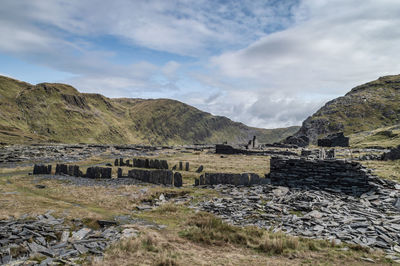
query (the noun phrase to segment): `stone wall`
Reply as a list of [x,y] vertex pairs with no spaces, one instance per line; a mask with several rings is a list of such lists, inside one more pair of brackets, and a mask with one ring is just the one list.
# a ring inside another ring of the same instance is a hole
[[114,166],[125,166],[141,168],[156,169],[169,169],[168,161],[164,160],[152,159],[147,159],[133,158],[132,163],[131,165],[130,160],[123,161],[125,159],[121,158],[119,159],[115,159],[114,164]]
[[169,185],[173,185],[177,187],[181,187],[182,185],[182,177],[179,172],[175,172],[175,174],[170,170],[163,169],[155,170],[133,169],[128,172],[128,178],[132,178],[137,179],[143,182],[157,184]]
[[52,167],[53,166],[49,165],[35,164],[34,167],[33,171],[33,175],[46,174],[51,174],[51,171]]
[[308,160],[303,158],[299,159],[287,159],[272,157],[270,163],[270,174],[267,176],[270,178],[273,185],[278,185],[291,187],[324,189],[325,190],[341,192],[349,194],[359,195],[370,190],[372,188],[369,183],[369,171],[363,167],[360,163],[341,160]]
[[195,186],[200,185],[209,185],[226,184],[230,184],[238,186],[241,185],[247,186],[257,184],[266,184],[268,181],[264,178],[260,178],[257,174],[251,173],[234,174],[230,173],[206,173],[203,175],[201,175],[199,179],[195,179]]
[[381,158],[383,159],[381,160],[399,160],[400,158],[400,145],[397,147],[392,149],[388,152],[383,154]]
[[111,179],[112,177],[112,168],[94,167],[89,167],[87,170],[85,177],[90,178],[96,178]]
[[298,156],[298,154],[294,152],[288,151],[283,151],[263,150],[254,150],[238,149],[233,147],[229,145],[221,144],[217,144],[216,147],[216,154],[235,154],[256,155],[273,155],[294,156]]
[[57,164],[55,174],[58,175],[63,174],[71,176],[80,177],[84,176],[83,175],[83,174],[80,170],[78,165],[71,165],[61,164]]

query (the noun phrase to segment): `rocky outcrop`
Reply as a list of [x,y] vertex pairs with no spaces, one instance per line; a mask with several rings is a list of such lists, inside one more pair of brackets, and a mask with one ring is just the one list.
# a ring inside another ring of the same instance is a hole
[[283,145],[284,144],[294,145],[300,147],[305,147],[309,145],[310,141],[308,137],[306,136],[298,136],[300,137],[293,136],[289,136],[283,141]]
[[395,75],[391,76],[386,76],[354,88],[344,96],[340,97],[328,102],[321,108],[311,116],[304,121],[301,128],[294,136],[298,137],[303,136],[308,136],[312,144],[316,144],[318,138],[338,132],[343,132],[347,135],[354,133],[365,131],[369,131],[379,128],[399,124],[400,120],[400,91],[397,86],[400,84],[400,75]]
[[332,134],[320,139],[318,139],[318,146],[323,147],[349,147],[349,138],[344,136],[344,134],[343,132],[339,132],[339,133]]

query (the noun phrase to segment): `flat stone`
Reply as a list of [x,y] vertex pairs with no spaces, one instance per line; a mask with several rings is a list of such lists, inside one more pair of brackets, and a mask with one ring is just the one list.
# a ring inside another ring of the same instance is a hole
[[92,230],[88,228],[83,228],[76,232],[73,232],[72,237],[69,239],[74,241],[76,240],[80,240],[86,237]]
[[149,210],[154,209],[150,206],[146,205],[139,205],[141,206],[136,206],[136,209],[140,211]]
[[323,217],[324,216],[323,213],[320,212],[316,210],[314,210],[306,214],[301,218],[306,219],[311,219],[309,218],[319,219]]
[[73,245],[76,250],[81,254],[84,254],[88,252],[89,250],[89,249],[82,245],[78,244],[75,244]]
[[123,230],[122,231],[122,238],[128,238],[137,237],[139,232],[139,231],[136,230],[132,228],[128,228]]

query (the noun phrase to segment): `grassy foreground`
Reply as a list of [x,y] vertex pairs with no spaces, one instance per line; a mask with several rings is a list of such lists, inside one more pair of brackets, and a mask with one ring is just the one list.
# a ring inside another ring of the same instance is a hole
[[[165,225],[165,229],[157,230],[137,224],[124,225],[139,231],[138,237],[123,240],[110,247],[102,260],[91,258],[87,263],[93,265],[300,265],[304,264],[333,265],[366,265],[365,257],[379,264],[390,263],[381,252],[345,244],[337,245],[328,241],[316,240],[295,237],[251,227],[238,227],[227,224],[210,214],[196,211],[188,206],[193,202],[219,196],[216,190],[192,188],[193,178],[199,175],[195,171],[199,165],[204,165],[205,171],[244,172],[255,172],[261,175],[269,171],[268,158],[255,156],[226,156],[222,158],[218,155],[200,152],[196,153],[180,153],[162,156],[174,165],[180,161],[190,162],[191,168],[189,172],[183,171],[184,181],[184,188],[169,188],[152,185],[130,185],[116,187],[92,186],[77,186],[56,180],[44,179],[27,175],[31,168],[0,169],[0,218],[18,217],[24,214],[40,214],[53,209],[56,216],[68,219],[82,218],[88,226],[95,226],[95,219],[111,219],[116,216],[121,215]],[[136,207],[159,198],[161,194],[167,195],[171,198],[185,196],[188,201],[179,203],[165,203],[152,210],[139,212]],[[92,163],[109,163],[98,158],[93,158],[80,164],[85,168]],[[36,184],[46,185],[44,189],[36,188]]]

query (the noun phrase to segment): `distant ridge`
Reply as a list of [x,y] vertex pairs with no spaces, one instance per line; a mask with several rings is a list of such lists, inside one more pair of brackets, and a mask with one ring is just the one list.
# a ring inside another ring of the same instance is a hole
[[374,81],[358,86],[354,88],[344,96],[340,97],[328,102],[315,113],[304,121],[300,129],[294,136],[308,136],[313,144],[320,137],[337,132],[343,131],[345,135],[349,135],[360,132],[369,131],[376,129],[400,124],[400,75],[383,76]]
[[54,83],[44,83],[33,85],[0,75],[0,142],[4,144],[43,142],[80,143],[148,144],[161,145],[204,143],[217,143],[225,141],[232,143],[238,143],[245,142],[255,134],[260,142],[271,143],[281,140],[297,131],[299,127],[293,127],[277,129],[263,129],[250,127],[221,116],[215,116],[178,101],[167,99],[111,99],[99,94],[81,93],[70,85]]

